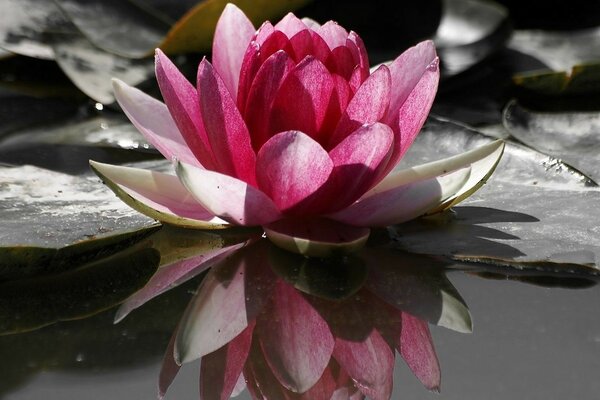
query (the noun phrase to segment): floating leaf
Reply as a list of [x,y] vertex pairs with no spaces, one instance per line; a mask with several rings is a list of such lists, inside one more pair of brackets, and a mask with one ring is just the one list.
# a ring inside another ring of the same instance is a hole
[[536,112],[522,107],[516,101],[512,101],[507,106],[504,112],[504,124],[512,136],[529,146],[541,152],[560,159],[588,176],[596,182],[600,182],[600,121],[600,112]]
[[311,0],[205,0],[192,9],[173,26],[159,46],[164,52],[169,54],[191,52],[202,52],[210,49],[215,28],[222,11],[227,3],[237,4],[257,27],[264,21],[278,17],[309,2]]
[[[586,186],[587,178],[554,159],[518,145],[508,143],[502,160],[488,184],[474,196],[453,209],[455,214],[423,219],[395,226],[396,240],[402,249],[418,253],[444,255],[453,259],[552,271],[598,273],[596,265],[600,252],[599,217],[593,211],[600,200],[600,189]],[[453,154],[489,141],[485,136],[461,126],[438,120],[431,120],[408,153],[405,161],[413,163],[418,160],[440,158],[444,154]]]
[[442,19],[434,38],[442,63],[443,70],[448,75],[455,75],[478,63],[502,47],[511,34],[512,29],[508,19],[508,12],[506,8],[492,1],[464,0],[444,0]]
[[600,93],[600,62],[590,62],[588,63],[575,65],[567,71],[560,71],[542,70],[520,73],[516,74],[513,78],[513,82],[520,87],[536,94],[545,95],[583,95]]

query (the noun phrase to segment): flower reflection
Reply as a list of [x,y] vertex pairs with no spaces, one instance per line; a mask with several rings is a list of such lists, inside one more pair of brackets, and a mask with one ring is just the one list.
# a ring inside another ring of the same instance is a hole
[[[464,331],[470,331],[470,316],[465,304],[439,268],[425,265],[422,259],[387,248],[365,249],[356,256],[325,260],[311,259],[286,252],[261,239],[244,246],[237,245],[225,255],[222,251],[213,260],[213,266],[204,279],[182,318],[166,353],[160,377],[160,396],[164,395],[183,363],[201,358],[200,399],[225,399],[238,394],[246,387],[254,399],[357,399],[367,397],[374,399],[390,399],[392,391],[394,362],[397,352],[427,389],[437,391],[440,386],[440,369],[428,327],[429,322]],[[166,276],[179,277],[189,273],[189,268],[182,261],[169,266]],[[154,283],[139,295],[146,299],[166,286]],[[141,300],[134,295],[122,308],[121,317]]]

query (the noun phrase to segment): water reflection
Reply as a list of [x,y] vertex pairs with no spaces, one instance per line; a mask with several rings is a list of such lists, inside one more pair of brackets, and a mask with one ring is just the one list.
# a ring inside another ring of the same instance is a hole
[[254,399],[342,399],[361,398],[386,399],[391,398],[395,358],[397,353],[428,390],[438,391],[440,386],[440,368],[431,337],[428,322],[463,332],[471,331],[471,318],[465,303],[444,274],[445,262],[407,254],[384,245],[368,247],[355,255],[331,259],[311,259],[285,252],[257,236],[195,256],[184,257],[162,267],[145,287],[127,300],[117,312],[117,320],[122,320],[131,311],[145,302],[211,266],[183,315],[165,356],[160,377],[160,396],[164,395],[183,363],[200,359],[200,398],[226,398],[237,395],[246,387]]

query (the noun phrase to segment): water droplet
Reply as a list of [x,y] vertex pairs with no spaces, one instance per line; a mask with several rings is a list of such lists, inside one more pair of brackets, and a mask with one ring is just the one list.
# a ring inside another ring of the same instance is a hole
[[104,107],[103,104],[99,103],[95,103],[95,106],[94,106],[96,110],[101,111],[105,108]]

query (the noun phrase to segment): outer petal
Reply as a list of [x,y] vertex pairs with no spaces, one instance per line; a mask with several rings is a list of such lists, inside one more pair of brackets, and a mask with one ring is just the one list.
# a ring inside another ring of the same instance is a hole
[[196,199],[201,204],[212,213],[236,225],[251,226],[263,225],[279,219],[281,215],[276,206],[270,198],[259,190],[238,179],[215,172],[201,169],[182,163],[177,163],[176,170],[179,178],[183,184]]
[[200,399],[211,399],[228,400],[235,388],[249,353],[255,323],[251,323],[247,328],[234,339],[219,349],[203,357],[201,361],[200,382]]
[[340,142],[349,134],[365,124],[371,124],[380,121],[387,111],[389,105],[390,97],[391,79],[389,71],[386,66],[381,66],[361,85],[348,105],[337,126],[331,140],[331,146],[335,146]]
[[381,169],[386,166],[392,148],[394,137],[393,131],[387,125],[377,123],[370,125],[364,125],[360,127],[335,147],[329,154],[334,163],[334,169],[332,174],[336,195],[335,202],[336,210],[347,206],[356,200],[372,187],[376,178],[382,173]]
[[250,184],[255,184],[255,167],[256,157],[252,147],[249,134],[245,123],[242,118],[230,93],[221,79],[208,61],[202,59],[198,71],[198,90],[200,94],[200,109],[207,135],[214,153],[218,171],[241,179]]
[[155,63],[156,75],[162,95],[169,110],[182,135],[192,152],[204,167],[213,169],[215,165],[215,160],[204,127],[198,102],[198,93],[194,87],[180,72],[177,68],[161,50],[157,48],[156,52]]
[[326,322],[304,297],[295,288],[280,280],[273,290],[271,305],[268,312],[262,313],[256,325],[264,355],[274,374],[284,387],[294,392],[302,393],[311,388],[319,379],[328,364],[334,345],[334,339]]
[[470,174],[470,168],[464,168],[443,176],[410,183],[387,191],[363,198],[347,208],[328,217],[338,221],[359,226],[386,226],[404,222],[422,215],[444,200],[455,194],[465,183],[468,179]]
[[273,136],[259,151],[257,161],[257,179],[260,187],[283,212],[290,211],[295,211],[301,208],[306,212],[310,211],[311,196],[315,194],[328,180],[333,168],[333,162],[325,150],[315,141],[300,131],[286,131]]
[[176,376],[180,369],[180,365],[175,362],[174,354],[175,344],[178,328],[177,327],[175,331],[172,335],[163,359],[161,366],[161,370],[159,375],[158,390],[158,399],[162,400],[168,389],[174,380]]
[[175,176],[153,171],[127,167],[117,166],[90,161],[91,167],[107,185],[112,190],[127,204],[133,208],[152,218],[171,224],[187,227],[193,227],[205,229],[210,228],[221,228],[229,226],[196,201]]
[[285,17],[278,22],[274,27],[275,29],[285,33],[288,38],[292,37],[302,30],[306,30],[309,28],[305,24],[292,13],[288,13]]
[[315,31],[325,40],[331,50],[341,46],[345,46],[348,36],[348,32],[342,27],[334,21],[328,21]]
[[214,36],[213,43],[212,62],[216,71],[220,75],[233,98],[236,98],[241,67],[243,58],[247,48],[255,33],[255,29],[252,23],[238,7],[228,2],[217,23]]
[[167,159],[177,158],[187,163],[197,166],[202,167],[202,165],[191,151],[170,114],[166,105],[137,89],[117,79],[112,79],[113,87],[116,99],[123,110],[130,120],[151,144]]
[[295,69],[288,74],[280,89],[274,104],[271,116],[272,132],[278,132],[289,130],[299,130],[318,140],[325,121],[335,85],[332,75],[322,63],[315,58],[307,57],[297,65]]
[[439,362],[434,348],[433,343],[427,322],[421,320],[406,313],[402,313],[402,329],[396,345],[398,350],[409,367],[421,382],[430,390],[439,392],[441,376]]

